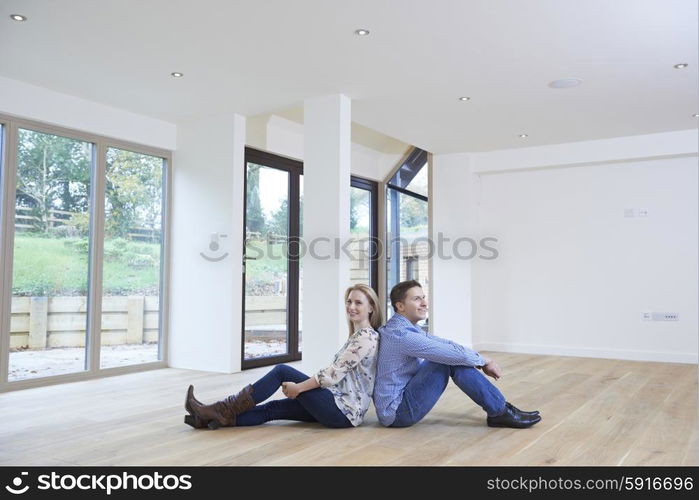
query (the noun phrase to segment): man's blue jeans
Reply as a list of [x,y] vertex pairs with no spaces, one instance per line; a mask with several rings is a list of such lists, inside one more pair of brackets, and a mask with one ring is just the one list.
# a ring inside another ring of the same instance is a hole
[[252,396],[257,406],[237,416],[236,421],[236,426],[250,426],[259,425],[270,420],[290,420],[308,422],[318,422],[327,427],[336,428],[353,427],[352,424],[337,406],[333,394],[328,389],[318,388],[303,392],[294,399],[273,400],[264,404],[260,404],[276,392],[283,382],[292,382],[299,383],[309,379],[307,375],[287,365],[282,364],[276,366],[264,376],[252,385],[253,389]]
[[390,427],[408,427],[420,421],[434,406],[445,389],[450,377],[459,388],[475,402],[485,410],[488,416],[494,416],[501,415],[505,410],[505,398],[499,390],[483,375],[475,367],[461,366],[451,366],[423,360],[418,370],[406,386],[401,403],[397,408],[396,417]]

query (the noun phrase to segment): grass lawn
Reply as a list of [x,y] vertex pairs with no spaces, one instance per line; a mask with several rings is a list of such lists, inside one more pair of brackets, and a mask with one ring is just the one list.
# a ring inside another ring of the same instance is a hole
[[[15,237],[12,290],[14,296],[30,296],[85,295],[87,291],[88,269],[88,260],[86,240],[78,238],[51,238],[25,233],[17,233]],[[157,294],[160,274],[159,263],[160,245],[156,244],[119,240],[109,240],[105,243],[104,288],[104,295]]]

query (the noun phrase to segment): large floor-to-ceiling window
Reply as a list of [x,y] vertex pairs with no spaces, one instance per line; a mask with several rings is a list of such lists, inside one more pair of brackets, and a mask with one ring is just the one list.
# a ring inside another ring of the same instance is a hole
[[351,257],[350,280],[352,284],[358,283],[366,284],[378,291],[378,256],[380,245],[377,239],[378,225],[378,184],[377,182],[356,177],[352,177],[351,181],[350,214],[350,231],[352,242],[350,247]]
[[121,366],[155,361],[159,359],[160,312],[162,308],[162,286],[164,193],[165,161],[162,157],[111,147],[106,150],[106,171],[104,191],[105,222],[104,229],[104,272],[102,277],[101,358],[101,367]]
[[303,170],[302,163],[246,147],[245,227],[243,315],[243,369],[301,359],[300,298],[301,285],[298,243],[301,233],[301,182]]
[[[298,244],[303,237],[303,164],[298,161],[246,147],[246,176],[243,329],[242,368],[250,368],[301,359],[302,345],[303,285],[303,253],[307,245]],[[376,182],[356,177],[351,177],[350,228],[350,283],[364,283],[378,289],[378,260],[379,246],[376,241],[378,222],[378,186]]]
[[386,226],[387,230],[386,241],[387,248],[386,257],[387,284],[386,297],[388,317],[393,313],[388,296],[392,287],[401,281],[414,279],[420,282],[427,296],[429,295],[430,281],[428,262],[430,251],[430,243],[428,239],[428,159],[426,151],[415,147],[388,182],[386,188]]
[[166,273],[166,210],[169,152],[152,149],[28,121],[0,117],[3,126],[2,185],[2,319],[0,326],[2,351],[2,388],[21,387],[23,382],[97,375],[104,369],[146,364],[163,365],[164,280]]
[[12,284],[9,368],[8,380],[12,381],[86,370],[87,316],[91,216],[92,210],[90,193],[93,182],[94,145],[89,142],[23,128],[18,128],[16,148],[14,238],[12,265]]

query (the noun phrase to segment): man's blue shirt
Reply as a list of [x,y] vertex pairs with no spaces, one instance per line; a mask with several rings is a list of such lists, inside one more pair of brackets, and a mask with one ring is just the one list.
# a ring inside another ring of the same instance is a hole
[[452,341],[428,334],[397,312],[388,321],[385,325],[379,328],[379,347],[375,387],[373,397],[378,419],[382,425],[387,426],[394,422],[396,410],[401,402],[405,387],[418,370],[421,359],[447,365],[481,366],[485,364],[483,357],[476,352]]

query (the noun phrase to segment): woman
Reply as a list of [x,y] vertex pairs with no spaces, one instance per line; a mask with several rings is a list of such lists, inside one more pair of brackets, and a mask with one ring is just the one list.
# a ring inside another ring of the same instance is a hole
[[[378,299],[373,289],[362,283],[348,287],[345,293],[345,305],[349,329],[349,338],[340,351],[334,356],[333,364],[310,377],[287,365],[278,365],[255,383],[247,386],[236,395],[209,405],[202,404],[193,396],[193,386],[189,386],[184,408],[190,413],[183,420],[192,427],[216,429],[221,426],[246,426],[259,425],[270,420],[291,420],[309,422],[318,422],[328,427],[337,428],[357,426],[361,424],[371,401],[374,384],[378,346],[378,328],[383,322],[383,316]],[[276,392],[280,385],[286,398],[261,404]]]

